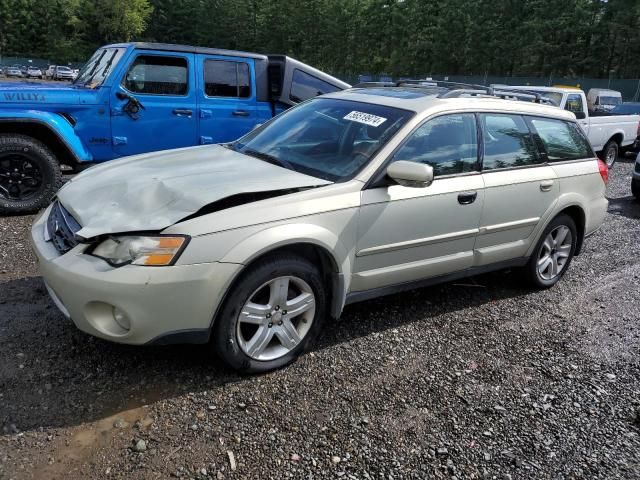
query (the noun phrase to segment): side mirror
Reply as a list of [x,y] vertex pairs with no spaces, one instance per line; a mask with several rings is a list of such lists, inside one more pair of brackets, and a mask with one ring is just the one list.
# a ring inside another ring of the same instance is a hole
[[583,111],[578,111],[574,112],[575,115],[578,120],[585,119],[586,117],[586,113]]
[[428,187],[433,181],[434,176],[433,169],[430,165],[406,161],[395,161],[389,165],[386,172],[388,176],[394,180],[399,184],[403,186],[415,188],[421,188]]

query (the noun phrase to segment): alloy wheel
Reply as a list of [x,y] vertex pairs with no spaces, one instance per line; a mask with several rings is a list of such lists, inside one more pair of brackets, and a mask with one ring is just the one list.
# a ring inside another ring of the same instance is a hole
[[566,266],[570,256],[573,243],[573,237],[570,229],[562,224],[551,231],[542,244],[538,258],[537,266],[538,272],[541,278],[548,281],[553,279],[561,274]]
[[281,276],[266,282],[252,293],[242,308],[238,317],[236,331],[239,346],[245,354],[255,360],[266,361],[277,359],[287,354],[296,348],[302,341],[310,330],[315,317],[316,305],[315,296],[310,286],[303,280],[295,276]]
[[19,201],[26,200],[36,195],[38,192],[43,180],[41,171],[31,158],[21,153],[13,152],[0,154],[0,196],[10,200],[15,200]]

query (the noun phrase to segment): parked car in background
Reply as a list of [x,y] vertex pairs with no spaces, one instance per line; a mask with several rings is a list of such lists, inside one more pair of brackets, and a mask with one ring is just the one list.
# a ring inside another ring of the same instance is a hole
[[609,89],[591,88],[587,93],[588,110],[592,112],[609,112],[616,106],[622,104],[622,97],[621,92]]
[[640,153],[638,153],[635,162],[634,166],[634,170],[632,174],[632,178],[631,187],[632,193],[637,200],[640,200]]
[[38,78],[42,79],[43,78],[43,74],[40,68],[33,66],[29,66],[26,71],[26,77],[29,78]]
[[56,80],[73,80],[73,73],[71,69],[69,67],[65,66],[56,66],[53,72],[53,79]]
[[499,86],[503,90],[510,90],[527,91],[537,93],[550,100],[554,105],[574,113],[581,127],[586,133],[593,148],[606,163],[609,168],[613,166],[620,152],[626,148],[633,146],[640,131],[640,115],[613,115],[591,116],[588,109],[585,93],[581,89],[562,87],[513,86]]
[[[627,115],[631,114],[636,115],[640,115],[640,102],[626,102],[616,106],[609,112],[613,115]],[[628,153],[626,152],[635,153],[640,152],[640,127],[639,127],[636,140],[633,144],[625,149],[623,149],[622,153]]]
[[15,77],[19,78],[23,77],[23,74],[19,67],[11,66],[7,67],[6,68],[5,73],[7,77]]
[[602,224],[607,208],[605,189],[608,167],[597,159],[574,115],[554,107],[494,98],[465,96],[468,90],[434,92],[432,87],[356,88],[312,99],[280,115],[233,143],[141,155],[93,168],[75,177],[60,190],[56,200],[33,224],[31,238],[48,291],[58,308],[83,331],[110,341],[131,344],[207,343],[230,367],[247,372],[264,372],[289,364],[312,344],[328,316],[339,317],[345,305],[409,289],[508,267],[518,267],[535,288],[549,288],[561,279],[586,238]]
[[53,78],[55,71],[56,66],[54,65],[49,65],[45,72],[45,78],[49,79],[53,79]]
[[77,172],[95,163],[133,154],[204,144],[228,142],[238,138],[290,106],[324,93],[345,89],[349,85],[325,73],[288,57],[175,45],[131,43],[107,46],[98,50],[81,71],[73,85],[30,84],[4,88],[0,100],[0,142],[6,155],[12,155],[25,179],[6,184],[16,167],[0,160],[0,214],[30,212],[47,205],[61,183],[61,164],[69,165]]

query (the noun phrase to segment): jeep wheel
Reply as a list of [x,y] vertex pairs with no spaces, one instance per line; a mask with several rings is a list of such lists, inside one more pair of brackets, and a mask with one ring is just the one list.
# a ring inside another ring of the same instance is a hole
[[609,169],[612,168],[616,161],[619,153],[619,146],[615,140],[610,140],[605,146],[602,152],[602,159],[606,164]]
[[250,267],[232,287],[225,302],[216,319],[213,330],[213,345],[217,354],[232,368],[246,373],[265,372],[282,367],[294,361],[307,347],[319,333],[326,308],[326,295],[321,275],[317,268],[304,258],[292,255],[282,254],[265,259]]
[[0,215],[33,213],[49,204],[62,182],[61,170],[55,157],[47,147],[39,141],[27,136],[11,134],[0,135]]

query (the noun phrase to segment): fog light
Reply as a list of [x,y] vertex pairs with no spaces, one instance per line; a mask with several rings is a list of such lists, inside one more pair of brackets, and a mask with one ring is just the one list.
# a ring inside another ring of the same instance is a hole
[[130,322],[128,318],[125,313],[116,307],[113,307],[113,316],[115,321],[123,330],[128,331],[130,330]]

